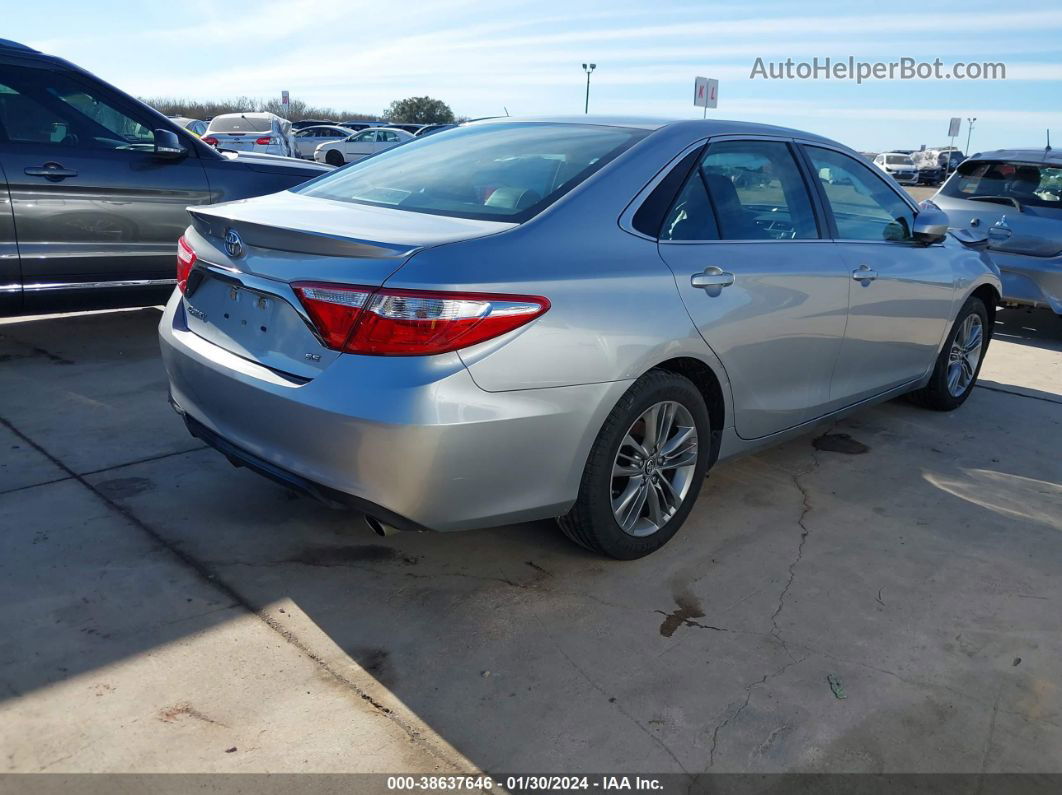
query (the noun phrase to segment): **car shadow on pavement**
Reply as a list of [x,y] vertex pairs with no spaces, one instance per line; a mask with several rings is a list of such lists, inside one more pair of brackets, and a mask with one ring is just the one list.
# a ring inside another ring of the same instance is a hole
[[[1062,428],[1057,405],[979,389],[959,412],[940,415],[897,401],[858,414],[831,429],[859,441],[857,456],[815,448],[811,434],[756,456],[723,464],[712,473],[686,527],[667,547],[639,562],[604,561],[568,543],[550,521],[450,534],[372,535],[357,514],[335,511],[263,480],[188,439],[168,407],[149,314],[130,313],[109,321],[59,318],[1,333],[2,353],[43,349],[0,373],[10,445],[27,446],[58,470],[0,495],[6,607],[0,619],[0,678],[11,698],[82,675],[252,613],[338,680],[352,712],[372,702],[384,716],[425,727],[467,763],[492,771],[574,771],[982,770],[990,749],[992,769],[1008,769],[1035,756],[1058,769],[1060,694],[1041,683],[1057,680],[1062,658],[1060,488],[1062,469],[1055,442]],[[83,447],[107,438],[106,466],[85,467]],[[246,677],[262,679],[262,700],[269,701],[270,672],[244,660]],[[186,682],[166,699],[198,703],[204,696]],[[235,724],[241,715],[220,712],[210,719]],[[6,395],[21,388],[29,393],[10,403]]]
[[1047,309],[1000,308],[997,312],[994,334],[994,338],[1004,341],[1062,352],[1062,318]]

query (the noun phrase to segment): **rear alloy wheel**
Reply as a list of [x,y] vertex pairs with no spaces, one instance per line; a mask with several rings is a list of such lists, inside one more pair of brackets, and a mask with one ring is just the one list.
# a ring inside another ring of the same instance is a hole
[[688,379],[670,372],[652,371],[634,383],[607,418],[592,449],[581,482],[579,496],[571,511],[558,521],[565,534],[584,547],[618,559],[635,559],[655,551],[675,534],[690,512],[704,479],[710,445],[710,421],[702,395]]
[[336,167],[341,166],[345,163],[343,155],[338,150],[329,150],[326,155],[325,162]]
[[925,407],[941,411],[949,411],[958,408],[968,397],[976,382],[991,336],[985,304],[978,298],[972,296],[962,308],[948,338],[939,355],[928,385],[910,395],[912,401]]

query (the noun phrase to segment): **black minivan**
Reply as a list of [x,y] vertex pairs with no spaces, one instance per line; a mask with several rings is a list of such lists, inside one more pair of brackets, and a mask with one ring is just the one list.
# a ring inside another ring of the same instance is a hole
[[0,316],[163,303],[175,283],[176,242],[189,221],[185,207],[279,192],[330,170],[329,166],[290,158],[216,150],[153,109],[71,63],[0,38]]

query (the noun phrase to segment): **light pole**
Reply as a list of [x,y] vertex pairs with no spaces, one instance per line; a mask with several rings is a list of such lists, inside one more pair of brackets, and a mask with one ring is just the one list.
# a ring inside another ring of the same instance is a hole
[[592,63],[588,64],[583,62],[582,67],[587,76],[586,89],[586,95],[584,109],[584,114],[588,114],[589,91],[590,87],[590,75],[596,68],[596,64]]
[[968,127],[968,135],[966,147],[964,154],[968,158],[970,155],[970,141],[972,133],[973,126],[976,121],[976,117],[967,117]]

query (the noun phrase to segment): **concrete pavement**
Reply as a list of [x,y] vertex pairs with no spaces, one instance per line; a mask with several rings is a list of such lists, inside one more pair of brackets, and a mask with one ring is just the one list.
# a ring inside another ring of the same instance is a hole
[[598,559],[569,544],[549,522],[454,534],[375,537],[351,514],[332,511],[231,465],[190,437],[168,407],[154,333],[158,312],[150,310],[0,322],[0,583],[0,771],[226,771],[760,771],[1062,771],[1062,484],[1062,323],[1043,313],[1003,312],[978,388],[961,411],[943,415],[893,401],[760,455],[722,465],[712,473],[686,528],[658,554],[629,564]]

